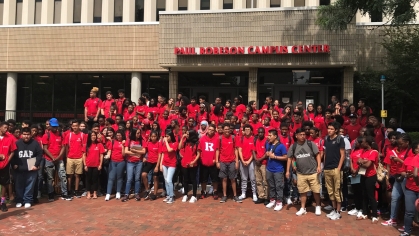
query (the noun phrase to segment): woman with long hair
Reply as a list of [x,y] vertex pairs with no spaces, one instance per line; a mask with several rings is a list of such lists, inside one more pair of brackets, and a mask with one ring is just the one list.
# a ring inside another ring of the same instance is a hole
[[197,163],[199,158],[199,154],[197,153],[198,147],[198,143],[199,139],[196,130],[190,129],[184,136],[185,139],[181,139],[179,146],[181,162],[183,177],[184,196],[181,202],[185,202],[188,200],[189,184],[191,181],[193,192],[189,202],[194,204],[197,200]]
[[361,116],[359,118],[358,116],[358,121],[361,126],[364,127],[366,126],[368,122],[368,118],[370,114],[370,108],[367,106],[366,106],[362,108],[361,112]]
[[98,142],[97,137],[97,132],[90,132],[88,135],[85,153],[83,153],[83,160],[86,177],[85,179],[86,183],[87,199],[91,199],[91,195],[93,192],[93,199],[97,199],[97,194],[99,177],[99,173],[102,167],[103,158],[103,154],[105,151],[103,144]]
[[220,123],[224,123],[224,108],[221,104],[217,104],[214,109],[213,114],[211,114],[210,120],[212,124],[218,125]]
[[232,107],[232,102],[229,98],[228,100],[226,100],[224,108],[224,113],[223,111],[224,116],[229,112],[231,111]]
[[157,132],[159,137],[163,136],[162,135],[162,131],[161,128],[159,124],[159,122],[155,121],[152,123],[151,130],[152,133],[154,131]]
[[[362,157],[361,156],[364,150],[361,146],[362,140],[363,142],[363,138],[364,137],[360,136],[356,139],[355,138],[354,146],[354,150],[351,152],[350,156],[351,160],[351,173],[353,178],[357,177],[358,173],[359,166],[358,165],[358,159]],[[354,181],[351,181],[351,184],[353,192],[355,208],[348,212],[348,215],[356,216],[361,212],[362,214],[363,205],[362,190],[361,183],[354,183]]]
[[168,101],[167,107],[166,109],[170,112],[168,113],[173,114],[175,109],[175,100],[172,98],[171,97]]
[[315,114],[314,105],[313,103],[309,103],[307,106],[305,114],[306,113],[308,117],[308,120],[313,122],[314,123]]
[[[161,147],[162,142],[159,141],[160,135],[155,131],[150,132],[150,140],[151,141],[147,142],[146,151],[148,154],[147,158],[143,158],[143,165],[142,172],[141,176],[145,187],[145,192],[144,199],[146,200],[148,199],[155,200],[157,196],[158,184],[159,184],[158,180],[159,172],[160,155],[159,151]],[[152,195],[150,192],[150,187],[148,179],[148,173],[152,170],[153,172],[154,192]]]
[[123,183],[123,174],[125,169],[126,163],[124,158],[125,154],[124,143],[125,145],[125,140],[124,133],[118,130],[115,135],[115,139],[112,139],[107,142],[107,152],[106,159],[110,159],[109,168],[107,191],[105,198],[105,201],[109,201],[115,181],[116,181],[116,199],[121,199],[121,191]]
[[160,158],[160,169],[163,173],[167,193],[167,197],[163,201],[171,205],[174,201],[174,195],[173,176],[175,172],[177,160],[176,156],[176,152],[178,149],[178,144],[176,141],[174,133],[168,130],[167,130],[164,138],[163,139],[161,148],[160,153],[161,157]]
[[282,121],[288,120],[286,119],[292,120],[292,106],[291,104],[287,104],[284,108],[281,114],[280,115],[281,122]]
[[324,106],[321,104],[317,106],[314,115],[314,126],[318,128],[320,132],[320,137],[324,137],[328,134],[324,132],[327,131],[327,128],[325,124],[325,119],[324,115],[325,111]]

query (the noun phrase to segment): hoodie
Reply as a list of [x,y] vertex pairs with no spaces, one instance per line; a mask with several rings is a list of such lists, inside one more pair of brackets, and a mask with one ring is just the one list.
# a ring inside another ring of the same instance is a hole
[[26,143],[21,139],[16,142],[16,146],[17,148],[14,152],[14,156],[11,162],[12,167],[16,165],[19,166],[15,170],[20,172],[25,171],[29,171],[28,168],[27,163],[27,159],[32,158],[36,158],[35,166],[39,168],[42,159],[43,151],[37,141],[33,139],[30,139],[28,143]]

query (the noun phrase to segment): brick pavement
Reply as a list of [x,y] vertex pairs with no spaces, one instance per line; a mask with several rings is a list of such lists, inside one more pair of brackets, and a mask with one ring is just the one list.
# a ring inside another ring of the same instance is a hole
[[[171,205],[162,202],[161,197],[154,201],[143,201],[137,202],[133,199],[124,203],[118,200],[112,199],[108,202],[104,202],[104,197],[89,200],[84,198],[68,201],[60,200],[50,203],[45,199],[41,199],[41,203],[36,205],[29,209],[17,208],[9,204],[9,212],[0,214],[0,235],[111,235],[195,235],[199,234],[214,235],[326,235],[398,235],[398,231],[394,228],[381,226],[380,224],[371,224],[371,220],[358,221],[344,213],[342,220],[332,221],[327,218],[324,210],[321,216],[314,216],[314,207],[308,208],[309,212],[305,216],[297,217],[295,214],[297,210],[296,206],[285,207],[279,212],[275,212],[271,209],[266,209],[263,205],[255,205],[249,197],[242,203],[236,203],[229,199],[226,203],[222,204],[210,198],[200,200],[194,204],[181,202],[179,194],[176,202]],[[418,234],[416,228],[414,233]]]

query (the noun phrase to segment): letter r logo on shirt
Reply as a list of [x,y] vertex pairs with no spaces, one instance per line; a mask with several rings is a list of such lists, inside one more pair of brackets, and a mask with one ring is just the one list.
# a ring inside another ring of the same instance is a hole
[[205,151],[214,151],[213,146],[215,145],[212,143],[205,142]]

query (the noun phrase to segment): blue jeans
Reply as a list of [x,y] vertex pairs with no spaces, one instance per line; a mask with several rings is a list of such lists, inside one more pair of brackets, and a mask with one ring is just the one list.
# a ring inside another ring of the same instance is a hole
[[51,162],[47,160],[45,160],[45,170],[47,174],[48,194],[54,193],[54,188],[53,183],[55,176],[55,171],[58,171],[58,176],[60,180],[61,190],[62,195],[66,195],[68,194],[67,187],[67,179],[66,172],[63,160],[58,160],[54,162]]
[[134,194],[138,194],[140,193],[141,183],[141,174],[143,162],[139,161],[141,162],[127,162],[127,168],[126,172],[127,178],[125,192],[125,194],[129,194],[130,190],[133,181],[134,179],[135,185],[134,190]]
[[173,178],[176,168],[177,167],[168,167],[163,165],[163,174],[165,182],[166,192],[167,192],[167,196],[174,197],[174,193]]
[[16,204],[17,203],[33,203],[33,199],[35,183],[37,179],[38,175],[38,171],[15,171],[15,176],[14,174],[15,180]]
[[399,205],[399,201],[402,196],[403,198],[404,192],[405,194],[406,179],[405,179],[401,182],[399,182],[395,181],[393,187],[391,197],[391,206],[390,219],[396,219],[398,209]]
[[409,234],[411,233],[412,225],[413,221],[416,211],[415,202],[419,197],[419,192],[415,192],[411,190],[407,189],[406,189],[404,193],[405,195],[405,213],[404,220],[405,232]]
[[112,189],[116,178],[117,185],[116,183],[116,192],[119,193],[120,193],[122,188],[123,182],[123,173],[126,165],[125,161],[120,162],[116,162],[110,161],[109,166],[108,182],[107,187],[107,194],[111,194],[112,193]]

